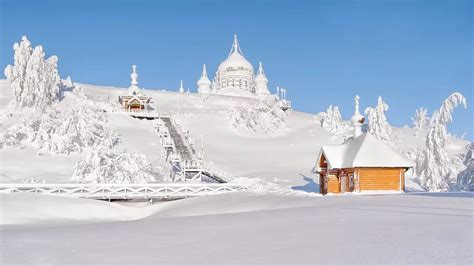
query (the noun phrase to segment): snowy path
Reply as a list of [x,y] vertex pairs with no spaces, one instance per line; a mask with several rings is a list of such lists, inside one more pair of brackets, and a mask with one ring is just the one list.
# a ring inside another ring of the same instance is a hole
[[232,194],[198,198],[168,203],[154,215],[137,221],[35,228],[4,227],[1,231],[1,245],[2,255],[0,263],[53,263],[57,264],[74,263],[233,263],[454,263],[473,264],[473,217],[474,207],[473,194],[461,193],[434,193],[373,196],[307,197],[293,197],[273,195],[251,195],[247,193]]

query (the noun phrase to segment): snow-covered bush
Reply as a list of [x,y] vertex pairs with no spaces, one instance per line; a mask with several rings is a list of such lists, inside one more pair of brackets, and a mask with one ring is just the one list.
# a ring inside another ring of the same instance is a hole
[[379,139],[385,141],[389,141],[392,130],[384,113],[388,110],[388,106],[379,95],[377,106],[375,108],[369,107],[365,109],[365,114],[368,118],[368,132]]
[[326,112],[323,112],[319,114],[320,122],[322,127],[326,130],[334,134],[341,132],[341,130],[345,129],[345,126],[340,112],[338,107],[330,105],[327,110]]
[[147,160],[145,156],[141,154],[135,154],[126,152],[124,149],[117,147],[112,148],[106,145],[96,147],[89,152],[86,158],[79,160],[75,165],[72,180],[81,183],[145,183],[155,181],[157,181],[156,174],[153,173],[151,165]]
[[60,78],[58,74],[57,65],[58,58],[55,55],[45,60],[45,54],[41,45],[32,49],[30,41],[23,35],[21,43],[14,43],[14,64],[6,66],[4,73],[7,79],[11,84],[14,94],[12,104],[18,107],[33,107],[41,109],[58,100]]
[[410,119],[413,121],[413,127],[417,132],[418,133],[422,132],[428,129],[430,120],[429,116],[427,114],[427,109],[423,108],[418,108],[420,109],[417,109],[413,118]]
[[230,126],[241,133],[261,135],[273,135],[285,131],[286,127],[285,123],[286,121],[286,113],[280,109],[278,105],[271,105],[271,103],[265,102],[260,102],[256,105],[245,105],[236,107],[232,112],[230,119]]
[[415,171],[421,186],[430,191],[445,191],[456,187],[457,176],[464,166],[461,158],[457,156],[450,156],[446,149],[446,145],[448,140],[447,124],[452,121],[452,112],[454,108],[461,104],[466,107],[466,100],[462,94],[456,92],[452,94],[445,100],[440,108],[433,113],[426,139],[426,147],[420,151],[417,157]]
[[26,113],[22,113],[20,122],[14,124],[6,130],[0,138],[0,147],[5,146],[13,146],[30,144],[38,149],[38,152],[43,152],[57,154],[68,154],[72,152],[80,152],[86,147],[93,147],[99,145],[113,146],[118,142],[118,138],[116,134],[103,126],[107,121],[106,116],[102,113],[91,109],[91,106],[81,101],[78,101],[73,103],[70,108],[66,109],[46,108],[41,112],[31,110]]

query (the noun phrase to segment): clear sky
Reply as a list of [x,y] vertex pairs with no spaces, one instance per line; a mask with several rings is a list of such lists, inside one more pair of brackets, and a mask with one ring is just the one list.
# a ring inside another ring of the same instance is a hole
[[131,64],[137,64],[139,74],[139,86],[146,88],[163,88],[175,90],[179,87],[179,80],[183,78],[185,87],[194,91],[204,62],[212,79],[220,62],[226,58],[230,50],[234,33],[238,34],[241,47],[247,59],[257,67],[259,60],[263,62],[271,90],[277,86],[286,87],[288,96],[293,102],[294,109],[311,113],[323,112],[330,104],[339,106],[345,119],[349,118],[353,111],[353,96],[360,94],[362,107],[375,105],[379,94],[390,105],[387,114],[390,123],[396,126],[411,125],[411,118],[417,107],[427,107],[431,114],[452,91],[462,92],[468,101],[468,109],[457,108],[450,130],[459,136],[467,132],[466,138],[473,140],[473,53],[474,1],[467,0],[423,1],[393,0],[383,1],[337,1],[250,1],[244,0],[222,1],[143,1],[122,0],[112,1],[46,1],[0,0],[0,65],[2,69],[13,60],[12,44],[26,34],[34,45],[44,45],[47,55],[56,54],[59,58],[59,68],[62,78],[70,74],[74,82],[129,87]]

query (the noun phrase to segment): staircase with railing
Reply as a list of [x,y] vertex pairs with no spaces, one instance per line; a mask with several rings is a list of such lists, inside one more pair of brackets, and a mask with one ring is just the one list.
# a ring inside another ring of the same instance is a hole
[[226,173],[209,164],[205,164],[197,155],[192,141],[189,137],[189,132],[185,130],[170,116],[162,116],[158,121],[157,129],[162,139],[162,145],[168,150],[168,154],[167,158],[171,165],[170,179],[174,181],[202,181],[206,180],[219,183],[225,183],[230,181],[234,178]]

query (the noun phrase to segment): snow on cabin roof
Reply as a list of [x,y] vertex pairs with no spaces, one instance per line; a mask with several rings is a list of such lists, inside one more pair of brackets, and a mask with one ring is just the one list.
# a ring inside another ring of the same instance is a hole
[[339,145],[328,145],[321,148],[320,157],[323,153],[330,168],[343,168],[366,167],[414,167],[413,163],[391,148],[377,139],[369,133],[365,133],[360,136],[350,140],[343,144]]

